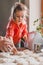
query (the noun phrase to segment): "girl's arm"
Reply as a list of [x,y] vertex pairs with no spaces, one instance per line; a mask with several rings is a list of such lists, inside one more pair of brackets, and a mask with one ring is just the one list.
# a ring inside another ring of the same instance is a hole
[[25,24],[24,29],[22,33],[24,41],[25,40],[27,40],[28,33],[27,28],[27,24],[26,26]]

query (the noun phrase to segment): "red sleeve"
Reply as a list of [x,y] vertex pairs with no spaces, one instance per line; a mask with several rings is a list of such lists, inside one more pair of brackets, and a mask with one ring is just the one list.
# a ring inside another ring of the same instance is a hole
[[8,22],[8,24],[6,30],[6,37],[12,36],[11,37],[14,35],[14,29],[13,22],[12,21]]
[[28,35],[27,26],[25,23],[24,28],[24,29],[22,33],[22,36],[27,35]]

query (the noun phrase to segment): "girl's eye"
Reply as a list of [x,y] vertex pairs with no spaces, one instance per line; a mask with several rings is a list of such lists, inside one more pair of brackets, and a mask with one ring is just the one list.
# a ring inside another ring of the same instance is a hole
[[22,18],[23,20],[24,16],[16,16],[16,18]]
[[15,16],[18,18],[19,18],[19,16]]
[[24,16],[21,17],[24,18]]

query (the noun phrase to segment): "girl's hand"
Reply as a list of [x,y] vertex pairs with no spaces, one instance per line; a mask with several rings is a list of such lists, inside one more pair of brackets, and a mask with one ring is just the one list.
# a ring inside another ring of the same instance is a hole
[[5,37],[0,36],[0,50],[4,52],[10,52],[14,47],[15,49],[14,45],[15,44],[11,41],[12,40]]
[[18,51],[16,47],[14,47],[13,49],[12,47],[11,54],[15,54],[13,55],[18,54]]
[[24,35],[23,38],[26,42],[27,40],[27,35]]

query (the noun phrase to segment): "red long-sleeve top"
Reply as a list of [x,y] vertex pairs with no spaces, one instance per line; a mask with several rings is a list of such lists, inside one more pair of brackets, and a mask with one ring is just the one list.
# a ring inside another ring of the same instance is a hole
[[20,23],[19,25],[16,23],[17,22],[12,19],[11,22],[10,20],[7,26],[6,33],[6,37],[7,37],[11,36],[14,42],[14,44],[17,44],[21,38],[25,35],[27,35],[27,24]]

